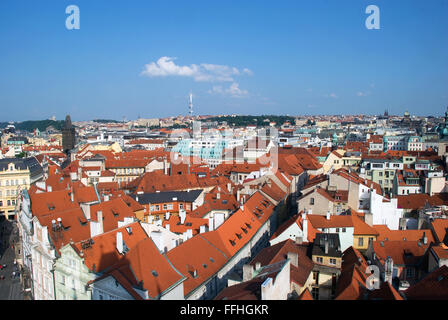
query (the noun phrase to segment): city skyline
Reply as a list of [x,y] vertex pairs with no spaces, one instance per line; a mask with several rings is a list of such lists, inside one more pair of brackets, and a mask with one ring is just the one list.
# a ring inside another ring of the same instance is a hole
[[[193,93],[195,115],[232,114],[282,114],[287,115],[352,114],[381,115],[386,108],[390,114],[402,115],[407,109],[412,115],[442,115],[448,103],[448,44],[443,41],[448,31],[448,22],[444,18],[448,8],[447,1],[434,1],[424,4],[420,1],[388,1],[335,3],[326,1],[276,3],[263,1],[256,4],[231,2],[211,3],[200,1],[193,3],[158,4],[135,1],[132,7],[117,3],[109,4],[104,1],[89,2],[80,0],[73,3],[67,1],[30,3],[23,1],[5,1],[0,4],[0,36],[7,45],[2,53],[0,83],[1,121],[40,120],[54,115],[62,120],[69,113],[74,121],[93,119],[114,119],[161,118],[188,114],[188,94]],[[365,28],[366,7],[371,4],[379,6],[381,19],[379,31]],[[72,3],[80,8],[80,30],[67,30],[65,9]]]

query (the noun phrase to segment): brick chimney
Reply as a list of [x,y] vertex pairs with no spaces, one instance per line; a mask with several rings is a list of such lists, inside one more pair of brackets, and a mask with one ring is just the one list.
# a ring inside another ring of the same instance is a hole
[[298,253],[294,252],[288,252],[287,257],[290,261],[291,265],[296,266],[294,267],[298,267]]
[[119,253],[122,254],[123,254],[123,237],[121,232],[117,232],[116,235],[116,247]]
[[253,266],[248,264],[244,265],[243,266],[243,282],[251,280],[253,277]]

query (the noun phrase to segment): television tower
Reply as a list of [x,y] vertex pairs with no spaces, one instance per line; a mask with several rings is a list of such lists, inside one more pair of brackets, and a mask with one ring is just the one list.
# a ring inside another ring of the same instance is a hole
[[193,115],[193,99],[192,92],[190,92],[189,97],[189,112],[191,118]]

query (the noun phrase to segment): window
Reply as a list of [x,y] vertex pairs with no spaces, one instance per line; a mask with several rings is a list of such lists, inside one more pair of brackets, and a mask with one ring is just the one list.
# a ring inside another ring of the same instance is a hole
[[319,263],[323,263],[323,258],[321,257],[316,257],[316,261]]
[[163,210],[167,210],[167,204],[163,204]]
[[60,281],[61,279],[61,284],[65,285],[65,276],[63,275],[61,275]]
[[183,209],[184,207],[183,203],[180,203],[179,206],[180,209]]
[[156,211],[160,211],[160,205],[156,205],[155,208]]
[[340,228],[336,228],[336,233],[339,233],[340,232]]
[[364,245],[363,242],[364,238],[363,240],[363,237],[359,237],[358,240],[358,246],[361,247]]
[[173,208],[173,204],[168,204],[167,208],[168,206],[168,210],[172,210]]
[[310,205],[314,205],[314,198],[310,198]]
[[414,274],[414,270],[411,268],[407,268],[406,271],[406,277],[407,279],[412,278],[413,278]]
[[342,228],[342,232],[345,233],[346,232],[346,228]]
[[330,258],[330,264],[335,265],[336,265],[336,259],[332,258]]

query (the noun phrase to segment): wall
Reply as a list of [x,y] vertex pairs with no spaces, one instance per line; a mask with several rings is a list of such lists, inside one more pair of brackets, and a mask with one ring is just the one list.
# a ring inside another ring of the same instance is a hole
[[91,291],[86,289],[88,282],[94,279],[95,275],[89,272],[89,269],[85,266],[81,257],[80,258],[70,245],[67,245],[61,248],[61,256],[56,261],[54,270],[56,300],[91,300]]

